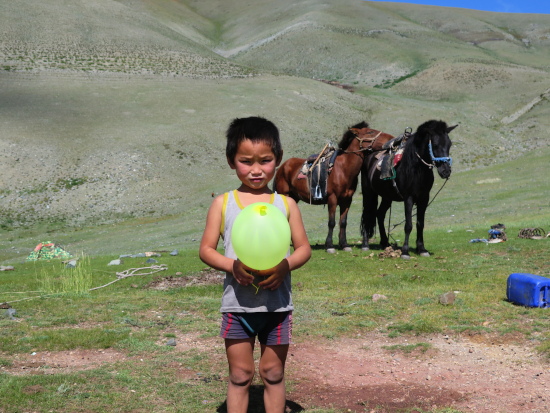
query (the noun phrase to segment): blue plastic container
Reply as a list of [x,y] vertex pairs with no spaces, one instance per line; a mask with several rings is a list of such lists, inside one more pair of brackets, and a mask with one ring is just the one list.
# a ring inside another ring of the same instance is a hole
[[543,308],[550,307],[550,278],[548,278],[532,274],[524,273],[513,273],[508,277],[507,284],[507,296],[508,300],[514,303],[528,307],[538,307]]

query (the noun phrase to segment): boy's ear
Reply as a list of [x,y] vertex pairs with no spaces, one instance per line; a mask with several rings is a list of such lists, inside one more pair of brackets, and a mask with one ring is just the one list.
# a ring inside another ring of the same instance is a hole
[[231,169],[236,169],[236,167],[234,163],[231,159],[227,157],[226,160],[227,158],[228,165],[229,165]]

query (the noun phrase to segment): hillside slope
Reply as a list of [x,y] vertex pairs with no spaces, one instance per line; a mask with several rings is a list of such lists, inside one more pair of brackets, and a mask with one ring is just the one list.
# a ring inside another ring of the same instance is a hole
[[[433,117],[460,126],[454,134],[453,158],[455,171],[474,169],[514,159],[533,149],[549,147],[550,109],[547,90],[550,84],[550,16],[471,12],[467,10],[352,0],[258,1],[248,3],[235,0],[151,0],[21,1],[0,3],[2,26],[0,33],[0,145],[0,225],[7,230],[44,221],[51,226],[83,225],[118,221],[133,217],[192,216],[209,205],[212,192],[218,193],[236,184],[223,157],[223,135],[228,122],[236,116],[261,115],[273,119],[280,128],[285,147],[285,157],[304,157],[320,149],[329,140],[337,141],[347,127],[364,119],[373,127],[396,135]],[[354,89],[354,93],[316,80],[328,81]]]

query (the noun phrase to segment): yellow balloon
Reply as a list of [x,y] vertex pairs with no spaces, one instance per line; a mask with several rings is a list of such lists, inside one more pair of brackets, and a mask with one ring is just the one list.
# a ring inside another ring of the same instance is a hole
[[276,207],[270,203],[258,202],[245,207],[237,216],[233,224],[231,232],[231,241],[237,257],[247,266],[259,271],[272,268],[281,262],[285,257],[289,249],[291,238],[290,227],[286,216]]

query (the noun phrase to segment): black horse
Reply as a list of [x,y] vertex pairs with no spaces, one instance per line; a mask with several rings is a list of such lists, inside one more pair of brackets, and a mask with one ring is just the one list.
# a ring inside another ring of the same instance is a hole
[[[389,179],[381,179],[381,172],[377,166],[379,160],[376,152],[368,155],[364,160],[361,172],[361,177],[363,197],[363,210],[361,222],[361,230],[363,239],[362,250],[369,250],[368,239],[373,236],[377,220],[380,236],[380,245],[384,248],[389,246],[388,237],[384,225],[385,216],[393,201],[404,202],[405,216],[405,238],[402,249],[402,258],[409,259],[409,237],[413,226],[412,221],[413,205],[417,205],[417,239],[416,243],[417,253],[423,256],[430,256],[424,245],[423,234],[425,214],[429,201],[429,194],[434,182],[433,168],[436,168],[441,178],[448,179],[451,174],[452,159],[449,155],[451,141],[448,135],[457,125],[449,127],[442,121],[430,120],[419,126],[414,134],[406,133],[399,137],[404,140],[401,160],[394,167],[394,176]],[[383,199],[378,207],[378,195]]]

